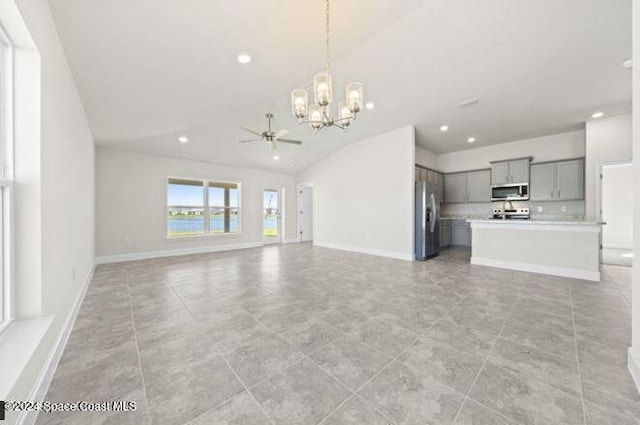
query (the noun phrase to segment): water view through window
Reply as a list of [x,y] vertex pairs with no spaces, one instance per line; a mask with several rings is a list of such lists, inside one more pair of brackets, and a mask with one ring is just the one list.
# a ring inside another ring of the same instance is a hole
[[[208,182],[169,178],[167,185],[167,203],[168,207],[167,228],[167,236],[174,237],[200,235],[209,233],[216,234],[239,232],[239,188],[237,183],[226,183]],[[208,199],[208,208],[204,207]]]

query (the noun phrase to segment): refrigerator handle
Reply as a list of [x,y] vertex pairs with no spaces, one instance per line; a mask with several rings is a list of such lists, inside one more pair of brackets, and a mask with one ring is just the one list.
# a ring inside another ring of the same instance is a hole
[[432,215],[431,220],[430,230],[432,234],[435,230],[435,226],[437,218],[437,205],[435,201],[435,197],[434,194],[431,194],[430,198],[431,204],[431,206],[430,211]]

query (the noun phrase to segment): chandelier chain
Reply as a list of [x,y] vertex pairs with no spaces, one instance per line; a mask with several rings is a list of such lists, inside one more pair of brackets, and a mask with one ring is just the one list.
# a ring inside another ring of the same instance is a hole
[[330,71],[330,0],[326,0],[326,72],[329,73]]

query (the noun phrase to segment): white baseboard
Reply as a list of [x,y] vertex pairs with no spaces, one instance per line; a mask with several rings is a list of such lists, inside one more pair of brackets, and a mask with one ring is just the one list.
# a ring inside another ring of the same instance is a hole
[[[95,269],[95,265],[93,265],[90,270],[83,283],[80,291],[67,317],[61,332],[46,363],[45,363],[28,399],[30,401],[43,401],[45,397],[65,348],[74,325],[78,313],[92,279]],[[29,411],[22,414],[18,419],[17,425],[34,425],[38,416],[39,411]]]
[[282,242],[285,244],[289,244],[296,243],[300,242],[295,238],[290,238],[292,239],[286,239]]
[[492,267],[550,275],[593,281],[600,281],[600,272],[595,272],[586,270],[567,268],[540,265],[527,263],[506,261],[473,257],[471,259],[471,264]]
[[261,242],[252,242],[248,243],[229,244],[191,248],[187,248],[170,250],[154,251],[102,256],[96,258],[96,265],[148,259],[199,254],[243,249],[261,247],[265,244]]
[[632,347],[629,347],[628,352],[628,368],[637,390],[640,394],[640,364],[636,360],[633,354]]
[[629,250],[633,250],[633,246],[630,244],[618,244],[612,243],[614,244],[609,243],[611,244],[603,245],[603,249],[608,249],[606,248],[614,249]]
[[360,253],[391,258],[409,261],[413,261],[414,257],[412,253],[408,254],[400,252],[360,247],[348,245],[338,244],[329,242],[313,240],[313,245],[316,246],[340,250]]

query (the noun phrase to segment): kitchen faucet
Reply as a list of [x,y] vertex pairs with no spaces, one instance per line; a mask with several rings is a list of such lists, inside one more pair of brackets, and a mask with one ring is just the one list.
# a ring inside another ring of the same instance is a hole
[[503,201],[502,211],[503,215],[502,218],[503,220],[506,219],[506,213],[507,209],[506,208],[506,204],[508,203],[511,210],[513,210],[513,208],[512,201],[508,200],[504,200],[506,201]]

